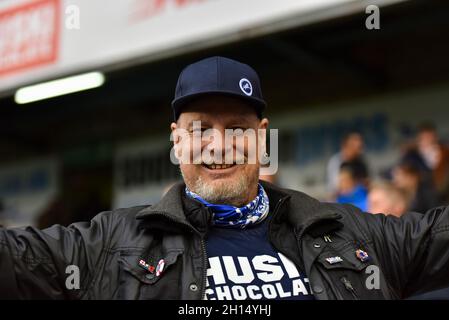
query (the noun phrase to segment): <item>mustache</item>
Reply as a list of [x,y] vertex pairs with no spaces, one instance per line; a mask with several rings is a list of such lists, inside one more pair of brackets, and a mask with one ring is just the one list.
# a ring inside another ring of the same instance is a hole
[[248,163],[248,158],[249,157],[244,154],[240,153],[241,154],[235,154],[231,156],[227,155],[221,155],[217,154],[211,155],[207,155],[202,154],[196,155],[192,157],[193,163],[198,164],[208,164],[206,165],[215,164],[243,164]]

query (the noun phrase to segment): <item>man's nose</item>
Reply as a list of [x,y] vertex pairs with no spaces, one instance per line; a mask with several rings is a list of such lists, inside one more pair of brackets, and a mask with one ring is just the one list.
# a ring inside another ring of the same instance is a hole
[[205,137],[207,141],[207,147],[215,152],[220,152],[224,155],[227,150],[231,150],[232,148],[232,141],[226,141],[230,139],[226,139],[225,134],[225,129],[223,128],[215,128]]
[[233,157],[233,139],[226,139],[226,133],[225,128],[213,128],[215,129],[208,133],[205,138],[206,142],[206,146],[208,153],[214,157],[216,163],[222,162]]

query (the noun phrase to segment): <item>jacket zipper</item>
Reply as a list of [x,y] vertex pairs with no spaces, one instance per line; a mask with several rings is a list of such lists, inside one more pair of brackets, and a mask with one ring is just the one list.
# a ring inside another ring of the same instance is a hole
[[204,300],[205,296],[206,287],[207,277],[207,254],[205,242],[201,236],[201,243],[203,254],[203,274],[201,292],[201,299]]
[[203,260],[203,273],[202,282],[201,295],[201,299],[204,299],[207,277],[207,255],[205,242],[202,236],[201,235],[194,227],[187,223],[180,221],[176,219],[164,212],[155,212],[152,214],[157,215],[159,215],[180,225],[186,226],[189,229],[195,233],[200,237],[202,251],[203,255],[202,254]]
[[273,222],[274,221],[277,214],[281,205],[286,199],[288,197],[284,197],[284,198],[279,199],[273,211],[272,217],[269,226],[269,232],[270,238],[272,233],[271,231]]
[[[287,196],[288,197],[281,198],[276,205],[276,206],[273,212],[273,216],[270,222],[269,233],[271,238],[272,231],[271,233],[271,225],[273,222],[281,206],[289,197]],[[299,266],[301,270],[305,270],[304,265],[303,259],[301,257],[300,259],[300,266]],[[276,249],[282,253],[287,257],[289,257],[288,254],[287,254],[278,248],[273,245]],[[294,233],[295,237],[299,242],[299,239],[295,231]]]
[[351,283],[346,277],[342,277],[340,280],[344,285],[347,291],[348,290],[350,292],[355,300],[359,300],[358,296],[354,288]]
[[269,236],[269,240],[273,247],[277,250],[283,254],[287,257],[288,257],[288,254],[287,254],[275,246],[274,247],[272,240],[271,242],[271,238],[272,230],[271,232],[273,222],[275,219],[281,206],[289,197],[285,197],[280,199],[279,199],[273,211],[272,217],[269,226],[269,231],[268,229]]

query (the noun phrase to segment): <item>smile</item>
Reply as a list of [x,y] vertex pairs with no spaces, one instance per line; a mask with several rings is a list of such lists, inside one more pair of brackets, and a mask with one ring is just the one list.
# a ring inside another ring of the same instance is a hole
[[209,164],[211,165],[205,164],[201,164],[205,167],[210,170],[214,170],[227,169],[235,166],[235,164]]

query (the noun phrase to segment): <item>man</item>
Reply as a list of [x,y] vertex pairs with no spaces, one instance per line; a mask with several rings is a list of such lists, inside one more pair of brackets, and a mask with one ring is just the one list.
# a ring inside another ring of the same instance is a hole
[[327,166],[327,187],[331,197],[334,197],[337,191],[340,170],[342,163],[352,163],[352,166],[357,169],[356,174],[366,183],[369,175],[368,168],[362,156],[364,145],[363,136],[359,133],[354,131],[347,134],[342,139],[340,151],[333,155],[330,159]]
[[375,214],[381,213],[385,214],[389,214],[397,217],[401,217],[405,213],[408,206],[408,199],[405,191],[401,189],[393,184],[388,182],[383,182],[381,183],[376,183],[371,186],[369,190],[368,199],[368,212]]
[[[41,231],[33,228],[0,230],[0,293],[7,298],[103,299],[396,299],[449,284],[449,210],[443,207],[432,210],[425,216],[411,213],[400,219],[377,215],[363,214],[353,206],[322,203],[300,192],[278,188],[268,183],[258,181],[260,160],[250,163],[250,154],[255,142],[245,143],[243,149],[233,141],[219,147],[224,129],[266,129],[269,121],[261,116],[265,106],[256,72],[248,66],[226,58],[212,57],[190,65],[180,75],[173,104],[175,119],[171,126],[177,159],[182,159],[180,166],[184,181],[171,188],[159,203],[148,207],[136,207],[101,213],[89,223],[74,224],[67,228],[56,226]],[[181,155],[189,146],[192,151],[216,150],[215,156],[233,150],[231,161],[213,162],[199,161],[194,152]],[[199,146],[191,139],[213,128],[212,139],[201,140]],[[255,143],[264,146],[264,141],[258,139]]]
[[346,204],[351,204],[363,211],[367,211],[368,189],[364,183],[364,179],[359,176],[358,170],[358,166],[352,162],[344,162],[341,166],[338,179],[338,186],[336,200],[337,203]]
[[422,171],[429,174],[429,182],[433,184],[436,189],[439,202],[445,204],[449,202],[449,148],[441,142],[436,129],[435,126],[429,123],[420,124],[416,140],[416,146],[414,150],[413,148],[405,155],[405,159],[409,158],[413,159],[423,169]]
[[427,179],[425,179],[423,172],[412,162],[408,163],[404,162],[398,164],[393,170],[392,174],[393,178],[393,184],[404,192],[409,200],[406,210],[409,211],[413,211],[421,213],[425,213],[430,209],[438,205],[438,199],[436,191],[432,183]]

